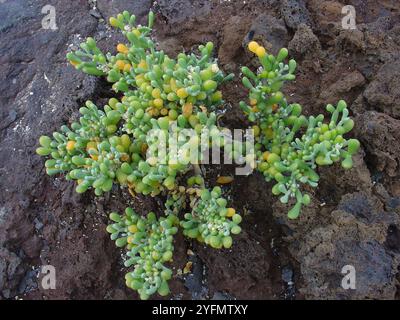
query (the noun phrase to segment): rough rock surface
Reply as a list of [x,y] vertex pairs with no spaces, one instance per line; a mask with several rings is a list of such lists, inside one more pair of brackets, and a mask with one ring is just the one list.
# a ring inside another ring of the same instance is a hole
[[[224,187],[224,192],[243,215],[243,231],[231,250],[215,251],[184,239],[180,233],[175,240],[174,279],[170,282],[173,299],[203,298],[298,299],[375,299],[398,298],[400,240],[399,117],[398,100],[400,89],[397,83],[400,42],[400,4],[396,1],[345,1],[355,6],[357,13],[357,30],[341,30],[340,23],[342,1],[288,1],[257,0],[244,1],[117,1],[54,1],[58,31],[42,29],[42,8],[49,2],[42,0],[0,0],[0,282],[0,299],[51,299],[137,299],[137,294],[125,288],[120,254],[105,232],[108,212],[130,205],[143,213],[149,210],[161,211],[157,199],[133,198],[124,190],[117,189],[98,199],[91,194],[79,195],[74,192],[74,185],[61,177],[54,179],[45,175],[43,160],[34,153],[39,135],[50,133],[76,116],[80,106],[89,98],[100,105],[113,95],[107,82],[76,72],[65,60],[66,52],[89,35],[94,36],[104,50],[113,51],[121,37],[106,27],[103,20],[120,10],[134,10],[141,20],[151,6],[156,14],[155,36],[162,48],[171,55],[182,50],[191,50],[205,41],[213,41],[223,70],[238,72],[239,66],[251,63],[252,58],[243,47],[252,37],[258,37],[274,51],[281,46],[289,47],[292,54],[299,55],[297,78],[283,89],[289,100],[301,103],[306,114],[323,113],[326,103],[345,97],[355,121],[353,136],[361,141],[362,149],[356,157],[353,170],[345,171],[339,166],[319,168],[321,179],[319,189],[309,190],[314,202],[304,209],[298,221],[289,221],[286,216],[288,206],[282,205],[270,192],[271,187],[258,173],[247,177],[236,177],[232,184]],[[228,110],[220,122],[231,128],[243,128],[248,125],[238,107],[238,102],[246,97],[240,78],[222,87]],[[56,266],[57,286],[56,290],[44,290],[41,285],[41,266],[49,264]],[[353,264],[357,273],[356,290],[345,290],[341,287],[342,267]],[[233,174],[231,167],[215,167],[207,169],[206,182],[212,186],[219,174]],[[185,275],[180,272],[189,260],[193,263],[192,271]]]
[[309,12],[306,6],[306,1],[302,0],[281,0],[280,3],[280,9],[281,13],[288,27],[292,29],[297,29],[300,24],[305,24],[311,26],[313,23]]
[[316,57],[320,55],[321,46],[318,38],[313,32],[311,28],[305,24],[301,23],[298,27],[297,31],[292,39],[289,43],[288,48],[291,56],[292,56],[296,59],[302,58],[308,56],[309,58]]
[[249,41],[256,41],[261,44],[270,52],[277,54],[281,48],[285,46],[288,40],[288,32],[285,25],[284,20],[275,18],[272,14],[260,14],[254,21],[251,26],[250,30],[249,30],[245,39],[245,45],[247,45]]
[[391,61],[386,62],[378,72],[374,80],[367,87],[363,95],[367,103],[372,106],[377,110],[382,112],[396,119],[400,119],[400,107],[399,103],[400,97],[400,93],[398,89],[400,86],[400,61],[396,59]]
[[[397,214],[393,211],[385,211],[381,206],[381,202],[371,195],[360,192],[346,194],[340,202],[336,210],[331,212],[328,224],[322,224],[312,230],[304,236],[299,247],[292,246],[300,258],[301,271],[303,276],[309,284],[306,288],[302,288],[302,292],[308,299],[395,299],[397,282],[396,276],[399,265],[399,255],[392,249],[386,246],[388,230],[393,227],[397,231],[399,206],[397,209]],[[356,288],[352,290],[343,288],[341,284],[343,276],[340,272],[344,266],[353,266],[356,272]],[[393,246],[397,247],[398,243]]]

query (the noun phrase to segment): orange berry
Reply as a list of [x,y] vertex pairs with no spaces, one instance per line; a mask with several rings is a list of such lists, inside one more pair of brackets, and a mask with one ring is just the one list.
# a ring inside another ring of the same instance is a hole
[[129,50],[125,45],[120,43],[120,44],[117,45],[117,51],[124,54],[127,54]]
[[265,48],[261,46],[257,48],[255,54],[256,52],[256,55],[260,58],[264,56],[265,56],[266,52]]
[[68,141],[66,145],[67,152],[68,151],[72,151],[74,149],[76,142],[71,140],[72,141]]
[[237,211],[233,208],[227,208],[227,212],[226,216],[228,217],[232,217],[236,212]]
[[181,88],[176,91],[178,92],[176,92],[178,97],[182,99],[186,99],[184,98],[188,97],[188,94],[185,88]]
[[191,115],[192,115],[193,109],[193,105],[190,103],[186,103],[182,108],[182,112],[183,116],[187,118]]
[[147,69],[147,67],[148,67],[146,62],[145,60],[141,60],[139,64],[138,63],[138,68]]
[[256,53],[256,51],[259,47],[259,44],[255,41],[251,41],[250,43],[249,41],[248,47],[249,51],[254,52],[252,53]]
[[122,60],[117,60],[116,63],[117,68],[122,71],[123,69],[124,71],[125,64],[126,63]]
[[257,104],[257,99],[252,98],[251,100],[250,98],[250,105],[254,106],[255,105]]

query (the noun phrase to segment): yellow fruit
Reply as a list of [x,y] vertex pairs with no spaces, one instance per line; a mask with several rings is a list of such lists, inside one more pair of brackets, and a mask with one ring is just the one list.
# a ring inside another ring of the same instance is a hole
[[131,66],[128,62],[127,65],[126,63],[123,69],[124,72],[129,72],[131,70]]
[[233,177],[229,176],[220,176],[218,177],[216,182],[219,184],[226,184],[231,183],[234,179]]
[[117,51],[124,54],[127,54],[129,50],[125,45],[120,43],[120,44],[117,45]]
[[260,58],[264,56],[265,56],[266,52],[265,48],[261,46],[259,47],[258,47],[255,53],[256,53],[256,55]]
[[268,159],[268,157],[270,153],[267,151],[266,150],[263,154],[263,158],[266,162]]
[[146,62],[145,60],[141,60],[139,64],[138,63],[138,68],[147,69],[147,67],[148,67]]
[[76,142],[71,140],[72,141],[68,141],[66,147],[67,151],[72,151],[74,149],[75,145]]
[[131,224],[128,228],[128,231],[132,233],[136,233],[138,230],[136,225],[134,223],[132,226]]
[[227,208],[227,212],[226,216],[228,217],[232,217],[236,212],[237,211],[233,208]]
[[160,114],[163,116],[166,116],[168,113],[169,112],[167,108],[163,108],[160,110]]
[[193,105],[190,103],[186,103],[182,108],[182,112],[183,116],[187,118],[192,115],[193,109]]
[[182,99],[186,99],[184,98],[188,97],[188,94],[185,88],[181,88],[176,91],[178,92],[176,92],[178,97]]
[[277,104],[273,104],[272,107],[272,111],[276,111],[279,107],[279,105]]
[[125,64],[126,63],[122,60],[117,60],[116,63],[117,68],[122,71],[123,69],[124,71]]
[[255,105],[257,104],[257,99],[250,99],[250,105],[254,106]]
[[158,88],[154,88],[152,91],[152,96],[155,100],[156,99],[160,98],[161,94],[161,90]]
[[138,38],[141,34],[141,33],[138,29],[135,29],[132,31],[134,35],[135,34]]
[[259,44],[257,42],[253,41],[251,41],[250,43],[249,41],[248,48],[251,52],[256,53],[256,51],[259,47]]
[[153,105],[157,108],[161,109],[163,106],[163,100],[159,98],[153,100]]
[[128,244],[132,243],[133,239],[132,235],[131,237],[130,235],[127,239],[127,243],[130,243]]

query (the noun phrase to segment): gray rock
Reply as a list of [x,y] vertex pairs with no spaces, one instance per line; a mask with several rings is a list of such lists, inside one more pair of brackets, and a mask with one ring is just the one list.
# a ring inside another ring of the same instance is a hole
[[[320,226],[315,228],[305,236],[297,255],[301,265],[301,270],[306,286],[299,290],[309,299],[394,299],[396,292],[396,275],[399,264],[399,256],[392,250],[388,250],[387,241],[387,231],[390,226],[398,225],[399,219],[394,213],[388,212],[381,213],[378,200],[362,192],[344,196],[336,211],[331,213],[332,223],[325,226]],[[345,275],[341,269],[346,266],[354,267],[356,279],[356,290],[347,290],[342,287],[342,280]]]
[[310,13],[307,8],[303,0],[282,0],[281,3],[280,10],[281,14],[284,19],[287,26],[292,29],[297,29],[299,25],[303,23],[307,25],[312,26],[312,22]]
[[208,292],[208,290],[204,284],[205,279],[204,278],[204,265],[198,256],[194,255],[190,257],[190,261],[193,263],[191,271],[185,278],[185,286],[189,291],[191,293],[192,299],[196,300],[200,299],[204,299]]
[[288,35],[286,27],[284,21],[276,18],[271,15],[265,14],[260,14],[254,21],[249,31],[246,36],[244,42],[244,47],[249,42],[253,40],[259,42],[266,47],[267,51],[277,54],[282,47],[286,47],[288,40]]
[[210,1],[206,0],[195,0],[191,1],[183,0],[159,0],[158,3],[160,9],[159,12],[167,19],[169,24],[173,24],[182,22],[193,17],[199,17],[210,13],[212,8]]
[[288,49],[291,57],[298,59],[300,58],[318,56],[321,50],[321,45],[317,37],[309,26],[303,23],[298,25],[298,28],[292,40],[289,42]]
[[[36,230],[33,222],[42,212],[50,212],[54,215],[54,208],[46,207],[46,200],[57,198],[48,186],[46,191],[43,173],[43,162],[35,153],[39,136],[51,132],[70,115],[72,110],[78,108],[82,101],[94,92],[96,82],[85,82],[89,77],[78,73],[67,64],[65,57],[71,37],[77,36],[83,38],[95,32],[98,21],[89,14],[90,7],[79,1],[67,2],[59,0],[51,3],[55,8],[58,31],[42,29],[41,21],[45,15],[41,13],[42,8],[49,3],[44,0],[33,1],[13,0],[0,3],[0,93],[0,105],[7,107],[0,110],[0,126],[1,132],[0,151],[2,191],[0,197],[3,212],[12,212],[1,217],[0,222],[0,290],[4,297],[11,298],[20,292],[25,291],[34,285],[29,281],[32,259],[39,259],[41,242],[35,234]],[[40,206],[34,203],[35,198],[41,198]],[[78,84],[82,89],[76,91]]]
[[386,64],[382,66],[375,78],[367,87],[363,95],[369,104],[379,111],[380,111],[396,119],[400,119],[400,107],[399,103],[400,97],[400,62],[396,59],[386,63]]

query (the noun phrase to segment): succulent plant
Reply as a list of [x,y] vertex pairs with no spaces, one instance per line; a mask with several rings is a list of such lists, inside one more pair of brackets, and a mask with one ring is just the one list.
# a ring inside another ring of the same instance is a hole
[[[198,230],[198,238],[216,248],[232,246],[231,234],[240,233],[240,216],[236,214],[229,218],[232,208],[226,209],[226,200],[221,197],[221,190],[217,188],[210,192],[204,188],[204,182],[200,176],[189,178],[186,187],[178,184],[182,175],[192,170],[194,165],[186,155],[188,147],[200,149],[202,130],[207,130],[219,138],[216,111],[218,106],[223,103],[221,91],[217,89],[223,82],[231,79],[233,75],[225,76],[212,56],[213,46],[212,42],[199,46],[199,55],[180,53],[175,60],[170,58],[162,51],[157,51],[150,34],[154,16],[150,11],[148,26],[136,26],[134,15],[124,12],[109,20],[112,26],[120,29],[127,39],[127,44],[117,44],[117,55],[105,54],[98,48],[95,40],[91,37],[81,44],[80,49],[67,54],[67,58],[76,69],[95,76],[105,76],[112,85],[113,91],[122,93],[121,99],[111,98],[102,110],[89,100],[79,111],[81,115],[79,122],[73,122],[70,127],[62,126],[60,132],[53,133],[53,138],[42,136],[37,151],[39,155],[50,157],[45,164],[48,175],[64,173],[67,180],[77,180],[76,192],[82,193],[92,188],[97,196],[111,190],[115,184],[128,188],[130,192],[153,196],[166,195],[165,216],[158,219],[153,212],[141,217],[129,207],[122,216],[112,212],[110,219],[114,222],[106,228],[118,247],[125,247],[128,251],[125,266],[134,270],[126,274],[126,286],[138,291],[141,299],[146,299],[157,292],[161,295],[169,294],[168,282],[173,273],[164,265],[172,259],[173,236],[181,224],[185,235],[192,236]],[[164,133],[167,140],[176,135],[175,153],[170,151],[162,160],[157,152],[161,142],[156,135],[152,135],[153,130]],[[192,209],[191,218],[179,221],[178,216],[181,211],[186,209],[190,200]],[[194,129],[191,136],[182,134],[188,129]],[[213,196],[205,200],[207,192]]]
[[[242,68],[244,86],[249,90],[249,104],[241,101],[240,106],[254,126],[255,146],[248,142],[234,141],[227,142],[217,120],[217,109],[223,102],[219,85],[233,78],[232,74],[225,76],[212,56],[213,46],[211,42],[198,46],[198,53],[180,53],[174,60],[157,48],[150,35],[155,15],[150,11],[147,26],[136,25],[136,17],[126,11],[109,20],[112,26],[121,30],[128,42],[117,44],[117,55],[103,54],[92,37],[81,44],[80,49],[67,54],[67,58],[75,68],[91,75],[106,77],[115,92],[120,93],[120,99],[111,98],[102,110],[89,100],[80,110],[80,119],[69,126],[62,126],[60,132],[54,132],[52,137],[42,136],[39,141],[38,155],[49,157],[45,164],[48,175],[64,173],[67,180],[77,180],[76,192],[82,193],[92,188],[98,197],[118,185],[129,190],[132,195],[139,194],[154,196],[161,195],[166,197],[164,215],[158,218],[152,211],[143,217],[128,207],[123,215],[110,213],[112,223],[106,228],[117,246],[127,248],[125,266],[130,270],[126,275],[126,285],[138,292],[141,299],[147,299],[154,294],[167,295],[169,291],[168,282],[173,276],[168,266],[173,254],[173,237],[181,226],[184,236],[195,239],[217,249],[230,248],[233,242],[232,236],[241,232],[241,217],[234,208],[229,207],[220,187],[206,188],[197,163],[189,159],[188,151],[224,147],[228,142],[235,146],[233,150],[227,149],[227,154],[236,160],[244,159],[262,172],[267,181],[274,180],[273,194],[281,196],[280,200],[286,204],[293,197],[297,202],[288,214],[289,218],[297,218],[302,205],[310,203],[310,196],[300,190],[300,183],[316,187],[319,179],[315,168],[320,165],[329,165],[340,160],[345,169],[352,167],[352,156],[359,149],[359,142],[354,139],[347,140],[342,136],[351,130],[354,124],[344,101],[339,101],[336,107],[328,105],[327,110],[331,115],[330,123],[323,124],[323,115],[304,117],[299,104],[288,104],[280,89],[286,80],[294,80],[295,60],[283,63],[289,53],[283,48],[277,56],[269,55],[264,48],[253,41],[249,43],[249,49],[258,56],[261,66],[255,74],[247,67]],[[161,155],[159,146],[167,143],[174,148]],[[202,140],[204,131],[209,133],[206,140]],[[233,180],[220,178],[222,184]],[[191,171],[195,174],[184,180]],[[191,128],[190,136],[184,133]]]
[[239,105],[252,123],[256,141],[255,145],[257,168],[264,176],[267,181],[274,180],[276,183],[272,189],[273,195],[280,195],[281,203],[287,203],[290,198],[295,198],[296,202],[294,206],[288,213],[289,218],[294,219],[298,217],[302,205],[308,205],[310,201],[310,195],[301,193],[300,184],[307,184],[315,188],[318,184],[319,176],[316,171],[317,166],[330,165],[340,160],[343,168],[348,169],[352,167],[352,155],[358,151],[360,144],[356,139],[346,139],[342,136],[349,132],[354,127],[354,122],[350,117],[345,101],[340,100],[335,108],[331,103],[327,105],[326,109],[331,115],[329,122],[324,124],[324,115],[306,117],[301,114],[303,108],[297,103],[289,104],[280,90],[285,81],[295,79],[296,60],[291,59],[286,65],[284,61],[289,54],[286,48],[281,49],[277,55],[267,54],[266,50],[253,40],[248,45],[249,50],[258,56],[261,66],[255,74],[247,67],[242,68],[243,76],[242,80],[243,84],[249,91],[249,104],[242,101]]
[[231,234],[239,234],[241,230],[239,224],[242,220],[241,216],[237,214],[234,208],[226,208],[227,200],[221,196],[221,187],[214,187],[211,192],[207,189],[200,190],[200,198],[193,198],[191,202],[192,212],[184,214],[184,218],[180,223],[183,229],[183,234],[190,238],[194,238],[201,242],[204,242],[214,248],[220,249],[221,247],[228,248],[232,247],[232,239]]
[[146,217],[142,217],[136,213],[133,209],[128,207],[122,216],[114,212],[110,214],[110,219],[114,222],[107,227],[107,231],[111,233],[111,237],[115,242],[117,247],[126,247],[127,251],[127,258],[124,263],[127,268],[134,266],[133,271],[128,272],[125,277],[126,283],[128,287],[138,291],[141,299],[147,299],[156,292],[162,296],[169,294],[169,287],[167,281],[171,279],[173,271],[164,265],[172,260],[173,252],[173,237],[178,231],[177,226],[179,222],[178,218],[174,215],[170,215],[157,219],[153,211],[148,213]]

